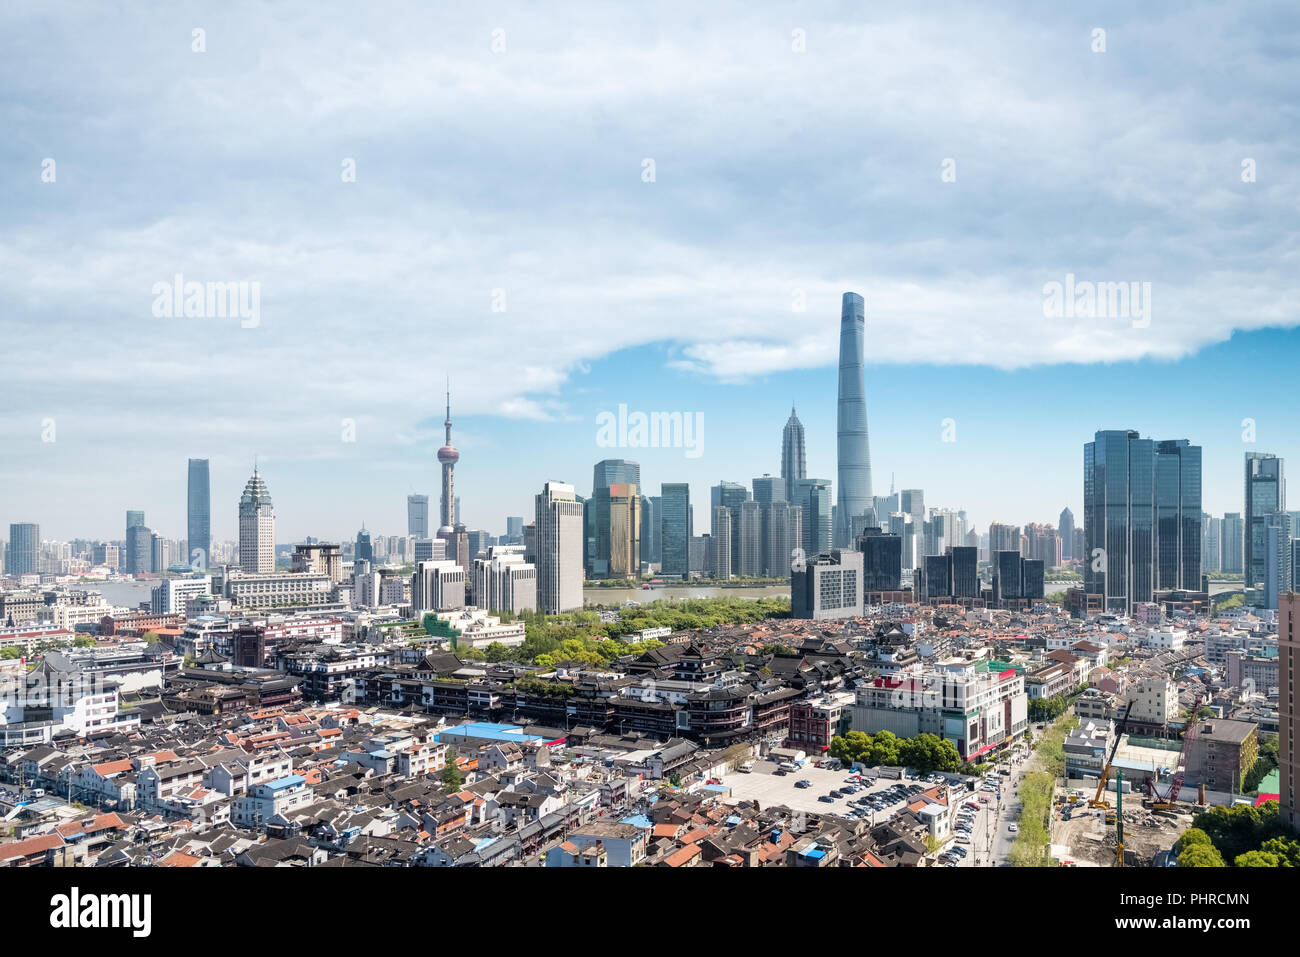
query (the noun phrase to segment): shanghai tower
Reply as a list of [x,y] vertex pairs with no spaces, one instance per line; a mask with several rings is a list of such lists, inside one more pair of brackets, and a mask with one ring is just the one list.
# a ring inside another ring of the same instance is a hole
[[838,489],[837,504],[837,523],[834,533],[834,544],[838,547],[850,547],[861,529],[856,527],[862,517],[873,505],[864,376],[865,311],[863,297],[847,291],[843,296],[840,335],[837,434]]

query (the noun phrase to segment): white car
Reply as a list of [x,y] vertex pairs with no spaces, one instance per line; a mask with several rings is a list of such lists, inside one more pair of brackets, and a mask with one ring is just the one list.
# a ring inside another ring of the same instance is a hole
[[1009,832],[1014,833],[1018,832],[1019,828],[1018,823],[1013,822],[1008,825]]

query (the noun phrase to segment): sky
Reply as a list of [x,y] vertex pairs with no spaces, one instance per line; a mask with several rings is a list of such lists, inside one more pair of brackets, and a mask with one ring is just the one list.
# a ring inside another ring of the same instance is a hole
[[[809,474],[833,479],[839,302],[847,289],[867,300],[866,386],[875,490],[924,488],[927,504],[967,509],[972,523],[1054,521],[1067,504],[1080,518],[1082,448],[1097,429],[1122,428],[1203,445],[1207,511],[1240,510],[1242,452],[1258,448],[1300,461],[1295,370],[1300,353],[1298,14],[1289,5],[949,3],[902,5],[733,3],[628,5],[243,3],[113,7],[57,1],[0,7],[0,481],[0,523],[39,521],[44,538],[121,538],[127,508],[167,537],[184,537],[186,458],[211,458],[214,538],[235,537],[238,497],[256,459],[277,506],[277,541],[406,533],[405,495],[437,492],[445,381],[450,376],[463,521],[499,534],[548,479],[572,482],[585,495],[597,459],[638,459],[649,494],[665,481],[689,481],[702,528],[711,484],[779,473],[781,430],[793,404],[807,429]],[[597,416],[628,411],[683,411],[704,421],[699,450],[611,448],[598,443]],[[1047,288],[1075,282],[1139,284],[1128,315],[1053,314]],[[163,309],[180,283],[244,283],[244,318]]]

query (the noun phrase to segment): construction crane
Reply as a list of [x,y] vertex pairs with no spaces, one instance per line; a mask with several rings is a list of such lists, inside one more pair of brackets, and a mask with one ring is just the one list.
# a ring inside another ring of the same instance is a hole
[[1133,705],[1133,699],[1130,699],[1116,729],[1114,741],[1109,755],[1101,771],[1099,782],[1094,798],[1089,802],[1090,807],[1108,809],[1110,805],[1103,796],[1113,760]]
[[1203,698],[1202,693],[1197,692],[1190,717],[1184,733],[1177,766],[1167,795],[1161,795],[1154,776],[1148,780],[1148,788],[1151,810],[1172,811],[1180,793],[1190,753],[1190,746],[1195,740],[1200,721],[1198,717]]

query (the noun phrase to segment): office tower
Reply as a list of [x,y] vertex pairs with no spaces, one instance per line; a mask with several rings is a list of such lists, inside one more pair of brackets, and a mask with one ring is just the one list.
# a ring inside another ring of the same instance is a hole
[[862,617],[864,604],[863,581],[863,554],[855,550],[833,549],[829,555],[820,555],[809,560],[806,565],[793,571],[791,578],[791,617],[797,619],[821,619]]
[[5,550],[4,570],[7,575],[16,576],[39,573],[40,543],[39,523],[12,523],[10,527],[9,540]]
[[201,571],[207,569],[210,563],[211,530],[210,480],[209,459],[190,458],[188,462],[187,493],[187,538],[188,560],[191,567]]
[[537,609],[549,615],[583,608],[583,504],[577,501],[573,486],[557,482],[548,482],[535,499],[537,586],[538,590]]
[[1266,544],[1264,589],[1261,606],[1270,609],[1279,608],[1279,596],[1292,589],[1291,540],[1294,533],[1290,513],[1278,512],[1265,517]]
[[1272,454],[1253,452],[1245,454],[1245,463],[1243,563],[1246,589],[1258,588],[1264,581],[1267,573],[1267,530],[1266,516],[1285,510],[1285,490],[1283,460]]
[[690,576],[708,577],[710,556],[708,547],[710,536],[706,535],[697,536],[691,535],[689,543]]
[[640,489],[640,463],[618,459],[608,459],[596,463],[593,469],[592,495],[586,502],[586,512],[584,516],[586,544],[584,563],[589,576],[595,578],[610,577],[608,541],[609,515],[609,496],[600,494],[614,485],[632,485]]
[[732,531],[732,511],[724,505],[713,506],[710,542],[712,551],[711,574],[716,579],[729,579],[732,575],[732,557],[731,553]]
[[311,542],[304,544],[296,544],[291,559],[290,571],[296,573],[327,574],[332,583],[343,582],[343,566],[340,545]]
[[903,568],[915,568],[915,553],[913,527],[910,520],[910,515],[899,510],[888,517],[888,528],[890,533],[899,537],[901,544],[901,562]]
[[748,488],[742,484],[721,480],[718,485],[711,487],[711,504],[714,508],[720,505],[728,508],[731,513],[731,538],[728,551],[730,557],[732,574],[739,574],[740,533],[739,508],[742,502],[750,500],[750,493]]
[[662,515],[661,526],[662,558],[661,571],[664,577],[689,578],[691,569],[689,549],[690,537],[689,521],[690,507],[688,483],[662,483],[661,488]]
[[408,535],[417,539],[426,539],[430,537],[429,532],[428,495],[416,494],[408,494],[407,499],[408,523]]
[[640,534],[641,530],[640,497],[638,487],[632,484],[616,483],[595,490],[592,501],[594,508],[596,545],[595,549],[594,570],[595,577],[627,578],[639,576],[640,562]]
[[763,508],[767,508],[774,502],[791,500],[785,493],[785,483],[783,478],[766,475],[752,479],[753,499]]
[[[769,574],[767,569],[772,551],[772,545],[769,536],[772,527],[771,518],[771,508],[775,502],[788,502],[784,478],[765,475],[752,479],[753,499],[760,507],[760,574]],[[789,563],[788,558],[782,560],[779,564],[781,571],[774,573],[782,576],[786,574],[785,569]]]
[[919,528],[925,518],[926,510],[925,510],[923,489],[904,489],[899,492],[899,510],[909,515],[913,524]]
[[901,536],[886,531],[874,525],[864,530],[857,543],[859,551],[863,552],[863,593],[897,591],[901,588],[903,561],[903,548]]
[[660,496],[643,496],[641,503],[641,555],[643,563],[652,563],[662,566],[662,500]]
[[834,535],[835,544],[840,547],[850,546],[855,536],[851,531],[872,505],[872,491],[867,416],[865,398],[864,349],[865,333],[865,314],[863,297],[847,291],[843,296],[841,322],[837,421],[838,525]]
[[1104,595],[1105,610],[1129,614],[1134,603],[1152,601],[1155,590],[1177,588],[1199,591],[1201,575],[1201,449],[1183,440],[1159,442],[1141,438],[1136,431],[1114,430],[1097,432],[1094,441],[1086,444],[1084,469],[1085,591]]
[[599,488],[606,488],[614,484],[631,484],[641,486],[640,466],[638,462],[618,459],[607,459],[596,463],[593,470],[593,495]]
[[1011,600],[1023,598],[1023,558],[1018,550],[998,550],[992,552],[993,591],[995,600]]
[[[1222,536],[1223,520],[1203,512],[1202,519],[1202,568],[1205,573],[1222,571],[1223,561]],[[1293,528],[1300,526],[1293,517]]]
[[792,406],[791,414],[783,430],[781,466],[781,475],[785,491],[785,501],[795,502],[795,482],[806,477],[805,431]]
[[141,526],[145,524],[145,513],[141,510],[128,510],[126,513],[126,529],[137,526]]
[[954,546],[949,549],[951,565],[952,596],[956,598],[980,598],[980,581],[978,573],[978,547],[968,546]]
[[1155,548],[1156,588],[1160,590],[1178,589],[1196,591],[1201,589],[1202,567],[1201,448],[1190,444],[1187,440],[1159,441],[1155,447]]
[[467,531],[468,545],[468,556],[472,565],[473,560],[485,555],[489,548],[497,544],[494,538],[488,531],[481,529],[472,529]]
[[1278,687],[1287,691],[1278,695],[1279,748],[1278,755],[1280,785],[1279,792],[1279,812],[1284,824],[1294,831],[1300,829],[1300,811],[1297,807],[1296,777],[1297,773],[1296,750],[1297,741],[1295,699],[1293,693],[1297,656],[1300,651],[1300,595],[1290,593],[1279,596],[1278,635]]
[[506,519],[507,537],[509,540],[508,544],[522,544],[524,521],[522,516],[508,516]]
[[240,568],[246,573],[271,573],[275,571],[274,547],[274,515],[273,504],[267,487],[256,468],[243,490],[239,506],[239,530]]
[[1081,557],[1074,554],[1074,532],[1075,526],[1073,512],[1067,507],[1060,513],[1058,524],[1062,550],[1062,559],[1068,561]]
[[458,562],[451,560],[420,562],[411,578],[411,591],[412,611],[421,614],[465,608],[466,581],[468,575]]
[[1227,513],[1223,516],[1220,539],[1221,557],[1221,571],[1233,574],[1243,573],[1244,524],[1241,513]]
[[832,547],[832,496],[831,481],[824,479],[806,478],[795,481],[795,504],[802,509],[803,547],[806,558],[829,553]]
[[1073,534],[1073,554],[1080,560],[1085,560],[1090,558],[1086,551],[1086,538],[1084,528],[1076,525]]
[[105,566],[115,571],[121,569],[121,551],[117,545],[105,542],[95,544],[92,549],[92,564]]
[[763,574],[768,577],[779,578],[787,577],[790,572],[796,549],[802,550],[802,509],[785,501],[777,501],[762,512]]
[[125,570],[128,574],[137,575],[148,573],[153,570],[152,530],[141,523],[127,527]]
[[741,503],[738,510],[738,533],[733,533],[733,539],[737,544],[737,549],[732,556],[732,572],[742,577],[760,577],[763,572],[762,525],[762,507],[757,501],[748,500]]
[[370,533],[365,528],[364,523],[362,528],[356,535],[354,550],[354,559],[373,562],[375,557]]
[[952,597],[952,555],[946,552],[944,554],[925,556],[923,560],[923,590],[920,597],[926,599]]
[[537,592],[536,567],[524,561],[523,547],[518,545],[504,546],[491,546],[483,557],[475,558],[472,567],[472,587],[475,604],[491,611],[518,614],[535,609]]
[[441,477],[440,526],[437,532],[437,537],[446,538],[453,532],[458,520],[455,511],[456,501],[454,491],[454,469],[459,460],[459,451],[452,445],[451,434],[452,421],[450,417],[450,399],[449,388],[446,394],[445,443],[436,453],[441,469]]

